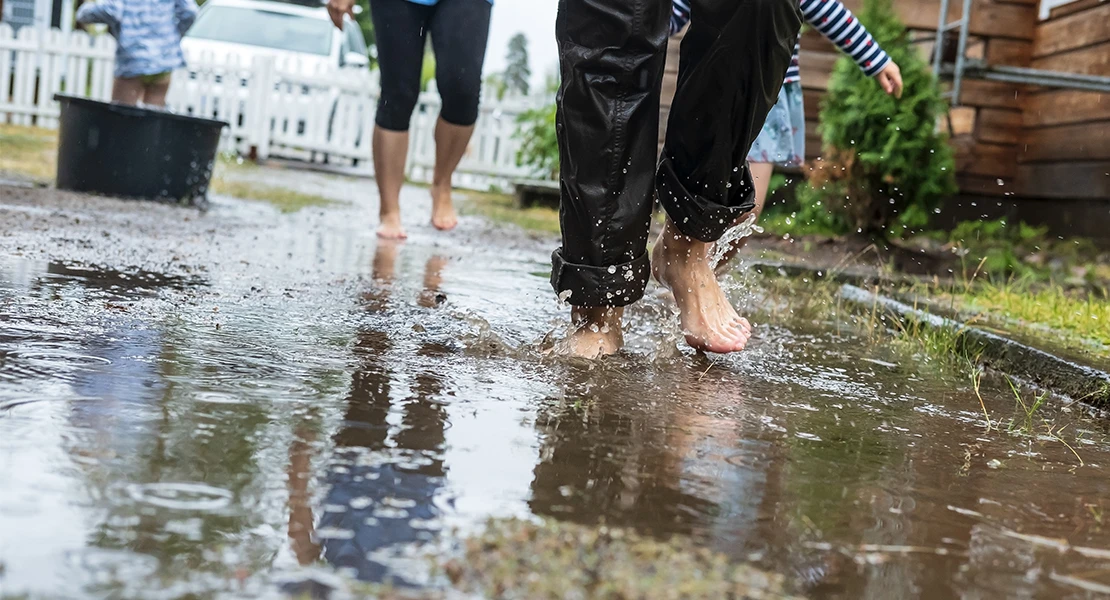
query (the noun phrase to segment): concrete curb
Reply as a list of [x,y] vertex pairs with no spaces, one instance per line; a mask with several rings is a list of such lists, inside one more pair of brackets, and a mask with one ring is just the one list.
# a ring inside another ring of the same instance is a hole
[[947,328],[956,332],[959,346],[970,353],[980,353],[981,359],[992,368],[1034,383],[1059,394],[1102,408],[1110,407],[1110,373],[1070,361],[1020,342],[918,309],[893,299],[860,288],[846,283],[840,288],[839,297],[845,301],[867,309],[877,306],[905,321],[915,321],[934,328]]
[[886,274],[877,272],[873,269],[833,268],[818,268],[794,262],[776,261],[760,259],[743,263],[744,267],[763,275],[777,275],[794,278],[803,277],[811,277],[815,280],[825,280],[837,283],[861,286],[893,284],[897,285],[933,282],[932,278],[927,277],[901,274]]

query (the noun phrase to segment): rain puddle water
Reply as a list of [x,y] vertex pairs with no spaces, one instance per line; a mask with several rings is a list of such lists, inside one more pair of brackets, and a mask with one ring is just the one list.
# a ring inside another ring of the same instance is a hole
[[[520,517],[625,527],[653,536],[682,535],[740,562],[785,575],[793,592],[816,598],[1087,597],[1110,585],[1110,491],[1102,468],[1110,463],[1107,427],[1078,405],[1041,409],[1054,428],[987,431],[971,380],[830,324],[798,319],[766,324],[766,306],[792,303],[746,280],[742,299],[760,322],[754,347],[737,357],[706,357],[678,351],[669,307],[653,294],[630,315],[630,352],[595,364],[544,358],[538,348],[564,317],[546,285],[546,247],[509,234],[477,238],[464,231],[451,237],[417,233],[406,245],[378,243],[351,228],[319,236],[281,221],[270,234],[242,242],[238,261],[213,260],[202,275],[186,277],[8,257],[0,266],[0,595],[62,597],[256,596],[309,576],[435,587],[422,554],[448,547],[491,517]],[[1015,414],[1010,387],[987,379],[981,389],[986,409],[997,419]]]

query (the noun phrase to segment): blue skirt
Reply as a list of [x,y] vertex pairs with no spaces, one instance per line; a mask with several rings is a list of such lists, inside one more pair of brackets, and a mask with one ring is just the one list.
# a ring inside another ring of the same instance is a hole
[[797,82],[783,84],[779,93],[778,100],[771,110],[760,133],[751,148],[747,157],[748,162],[765,163],[772,163],[782,166],[800,166],[805,160],[805,120],[801,85]]

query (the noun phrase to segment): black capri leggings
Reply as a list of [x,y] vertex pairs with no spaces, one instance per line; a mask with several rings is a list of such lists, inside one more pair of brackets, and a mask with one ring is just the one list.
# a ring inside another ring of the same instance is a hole
[[419,94],[426,39],[429,33],[436,62],[436,81],[442,102],[440,117],[448,123],[461,126],[472,126],[477,120],[482,79],[482,71],[488,38],[491,9],[489,0],[441,0],[435,5],[420,4],[406,0],[371,0],[371,9],[376,38],[381,82],[381,92],[376,115],[376,124],[384,129],[395,131],[407,131]]

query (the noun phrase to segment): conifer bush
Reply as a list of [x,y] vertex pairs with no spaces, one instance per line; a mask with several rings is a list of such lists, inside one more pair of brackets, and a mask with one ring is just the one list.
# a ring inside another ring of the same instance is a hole
[[901,99],[889,96],[849,58],[842,57],[837,61],[820,115],[824,158],[810,177],[809,185],[799,189],[800,219],[819,222],[829,227],[887,239],[901,236],[927,225],[929,216],[945,197],[956,192],[954,157],[945,135],[937,130],[938,120],[948,109],[929,66],[909,40],[908,31],[894,13],[891,0],[865,0],[860,19],[900,68],[905,85]]

